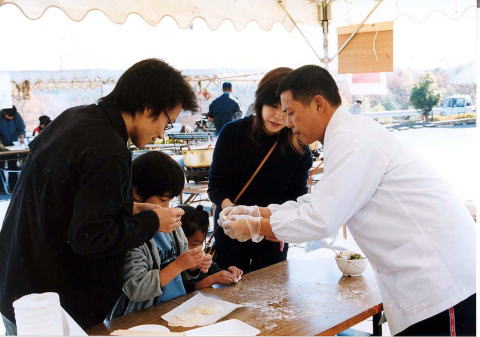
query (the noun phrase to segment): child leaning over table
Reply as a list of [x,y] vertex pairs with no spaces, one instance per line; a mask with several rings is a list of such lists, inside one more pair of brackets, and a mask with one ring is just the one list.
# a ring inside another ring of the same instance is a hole
[[[178,207],[183,209],[185,212],[182,218],[182,228],[187,238],[189,249],[193,250],[199,247],[202,247],[207,235],[209,223],[209,216],[207,212],[203,210],[203,206],[199,205],[195,208],[187,205],[179,205]],[[197,290],[210,287],[215,284],[231,284],[238,281],[243,273],[243,271],[235,266],[231,266],[224,270],[215,263],[213,263],[207,273],[201,272],[200,273],[199,277],[187,279],[184,277],[184,285],[187,293]]]
[[[207,272],[212,262],[211,255],[204,253],[201,247],[189,250],[187,240],[180,226],[170,233],[157,232],[152,239],[127,253],[124,268],[124,281],[122,289],[123,293],[115,305],[107,320],[134,312],[185,294],[182,278],[188,280],[199,276],[200,271]],[[140,156],[133,161],[132,170],[132,193],[135,201],[157,204],[161,207],[169,207],[170,200],[181,193],[184,185],[184,174],[182,168],[170,157],[162,152],[152,151]]]

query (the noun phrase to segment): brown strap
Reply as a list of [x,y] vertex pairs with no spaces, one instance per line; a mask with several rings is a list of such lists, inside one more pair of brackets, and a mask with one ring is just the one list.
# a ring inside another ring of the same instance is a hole
[[[245,191],[258,173],[268,159],[269,157],[276,147],[278,143],[278,139],[277,139],[268,152],[264,158],[250,178],[236,197],[233,203],[236,204]],[[208,248],[214,236],[217,231],[222,226],[217,226],[209,240],[205,243]],[[213,247],[211,247],[207,249],[207,253],[210,254],[212,253]]]
[[268,152],[264,158],[255,171],[247,182],[242,189],[238,194],[232,203],[236,204],[237,202],[251,183],[260,170],[268,159],[276,147],[278,143],[278,139],[277,139]]

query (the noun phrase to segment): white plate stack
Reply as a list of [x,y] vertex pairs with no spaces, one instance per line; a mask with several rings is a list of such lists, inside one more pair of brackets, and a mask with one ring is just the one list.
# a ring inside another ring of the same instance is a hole
[[35,293],[24,296],[12,303],[13,304],[18,335],[64,335],[64,326],[62,314],[62,309],[60,305],[59,294],[52,292],[47,292],[39,294]]

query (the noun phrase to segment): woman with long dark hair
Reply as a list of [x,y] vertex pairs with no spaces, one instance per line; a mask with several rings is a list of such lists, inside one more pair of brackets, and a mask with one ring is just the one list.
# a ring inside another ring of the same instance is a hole
[[[234,204],[267,206],[272,203],[276,204],[295,199],[307,192],[308,171],[312,164],[312,157],[309,149],[298,142],[291,130],[286,127],[286,116],[282,110],[277,88],[283,78],[293,70],[285,67],[272,70],[265,75],[260,82],[255,95],[254,109],[257,115],[228,123],[222,130],[216,144],[210,173],[208,193],[211,200],[216,205],[215,220],[215,229],[217,225],[218,216],[221,210]],[[226,236],[222,230],[217,230],[215,235],[216,260],[223,269],[234,264],[246,273],[287,259],[288,245],[267,238],[257,243],[251,241],[239,242]],[[244,187],[257,169],[258,173],[245,189]],[[258,169],[264,160],[263,166]],[[240,197],[238,194],[244,190]]]

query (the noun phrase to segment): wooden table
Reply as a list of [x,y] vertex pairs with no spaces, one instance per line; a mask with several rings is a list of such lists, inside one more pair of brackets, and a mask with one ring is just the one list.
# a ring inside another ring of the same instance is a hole
[[[334,335],[374,315],[378,315],[382,310],[382,306],[380,296],[373,273],[369,267],[361,277],[344,277],[337,268],[333,258],[323,258],[316,260],[300,260],[286,261],[248,274],[236,285],[226,287],[203,289],[202,293],[246,306],[236,310],[223,319],[237,318],[259,329],[261,335],[281,335],[285,336],[298,335]],[[159,324],[167,326],[160,316],[176,307],[196,294],[195,292],[144,310],[113,320],[106,325],[100,324],[87,330],[88,335],[108,335],[112,330],[125,329],[142,324]],[[169,327],[171,331],[181,332],[189,329]]]
[[8,159],[15,157],[16,159],[17,155],[21,157],[25,157],[28,155],[29,151],[28,147],[27,149],[20,149],[5,151],[1,151],[0,154],[0,158],[1,160]]

